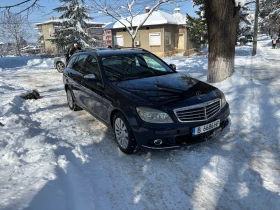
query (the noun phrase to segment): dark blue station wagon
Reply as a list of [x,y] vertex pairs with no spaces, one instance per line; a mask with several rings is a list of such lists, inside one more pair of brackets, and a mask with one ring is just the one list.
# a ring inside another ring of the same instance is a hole
[[180,73],[176,72],[176,66],[172,64],[168,65],[162,60],[153,54],[145,50],[140,49],[94,50],[87,49],[74,54],[70,59],[64,71],[63,76],[68,104],[71,110],[85,110],[113,129],[117,143],[121,151],[128,154],[135,152],[137,148],[158,150],[175,149],[205,141],[214,137],[217,132],[223,130],[227,125],[230,112],[229,106],[223,93],[218,89],[210,85]]

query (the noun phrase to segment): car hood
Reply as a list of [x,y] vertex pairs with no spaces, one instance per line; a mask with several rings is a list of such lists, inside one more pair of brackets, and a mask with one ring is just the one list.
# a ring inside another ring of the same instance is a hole
[[151,77],[124,81],[114,84],[119,88],[130,93],[138,98],[140,98],[146,102],[148,102],[157,106],[160,105],[166,108],[177,108],[191,105],[200,103],[211,100],[215,98],[219,97],[220,91],[216,88],[208,84],[195,79],[183,74],[175,73],[166,75]]

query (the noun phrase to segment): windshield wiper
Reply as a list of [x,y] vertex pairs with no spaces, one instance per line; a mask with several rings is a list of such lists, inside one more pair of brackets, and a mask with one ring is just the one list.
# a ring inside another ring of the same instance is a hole
[[176,72],[158,72],[160,73],[155,73],[155,76],[159,76],[163,75],[172,74]]

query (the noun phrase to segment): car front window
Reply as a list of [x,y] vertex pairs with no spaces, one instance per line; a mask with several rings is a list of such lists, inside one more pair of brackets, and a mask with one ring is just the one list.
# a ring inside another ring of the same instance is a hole
[[131,54],[129,55],[119,55],[105,56],[101,58],[105,73],[109,80],[114,81],[126,80],[133,79],[156,76],[167,74],[174,73],[174,71],[160,59],[151,54]]
[[70,60],[67,65],[68,68],[72,68],[72,66],[75,61],[77,57],[78,56],[72,56]]

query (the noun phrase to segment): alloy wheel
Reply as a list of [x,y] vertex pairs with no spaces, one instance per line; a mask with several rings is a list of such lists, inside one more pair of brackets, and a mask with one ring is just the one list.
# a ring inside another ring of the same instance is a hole
[[62,73],[65,67],[64,63],[60,62],[59,61],[56,65],[56,67],[58,71],[58,72]]
[[116,138],[121,148],[122,147],[123,149],[127,149],[129,140],[128,131],[125,124],[122,119],[118,118],[115,121],[115,132]]

